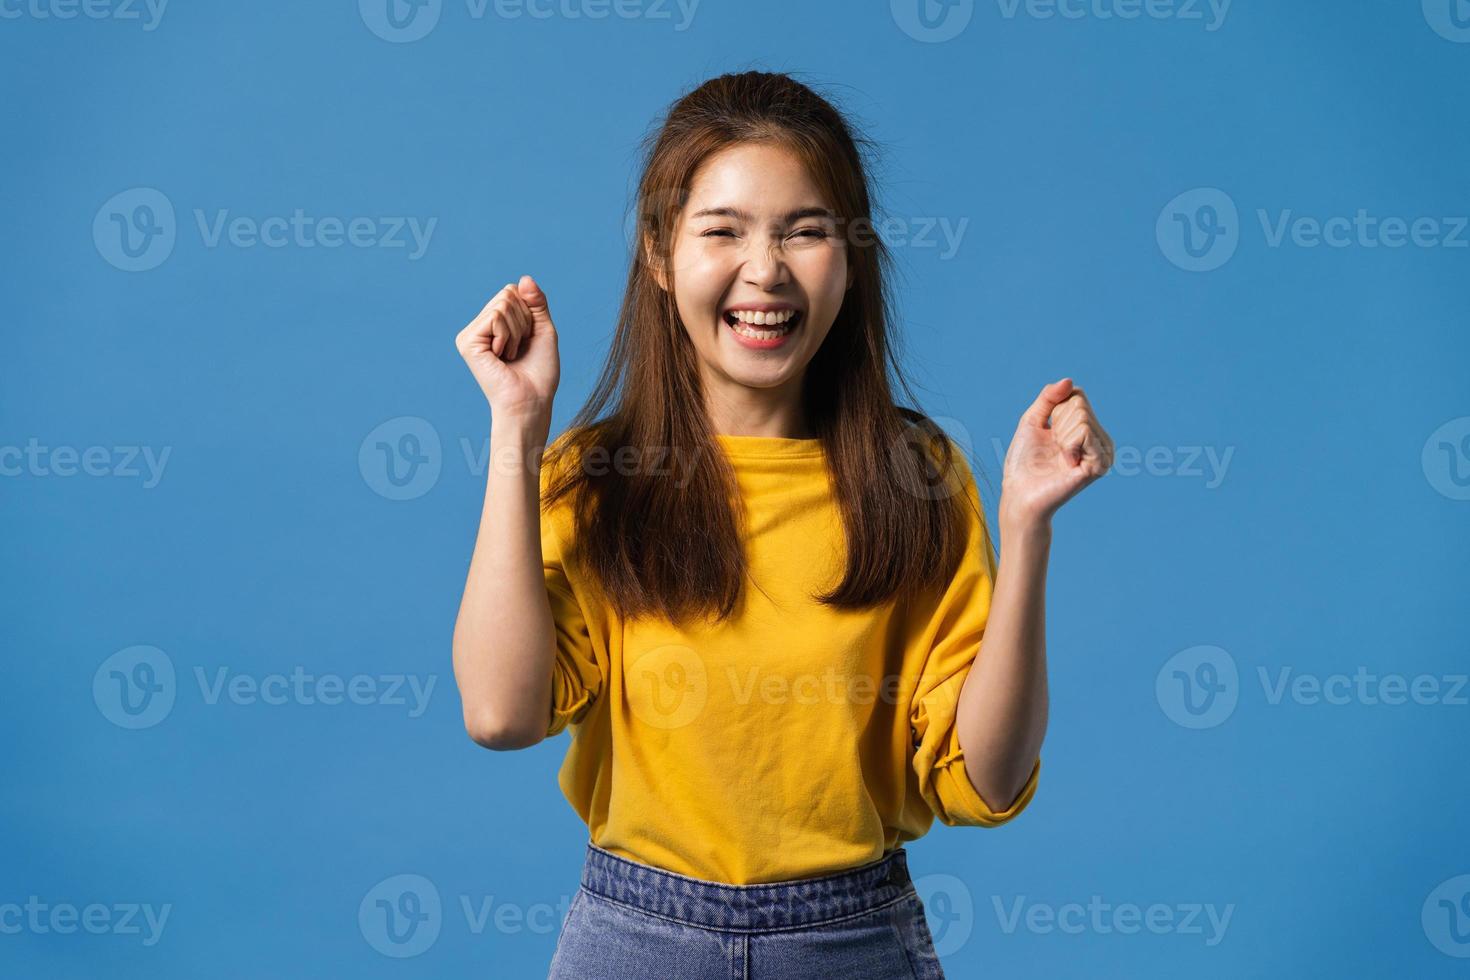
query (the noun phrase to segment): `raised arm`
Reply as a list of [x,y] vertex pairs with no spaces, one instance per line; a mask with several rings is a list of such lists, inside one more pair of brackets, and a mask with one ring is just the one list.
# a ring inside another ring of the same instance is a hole
[[1007,809],[1025,787],[1035,764],[1049,723],[1045,628],[1045,589],[1052,534],[1051,521],[1057,509],[1112,467],[1114,449],[1112,440],[1098,422],[1085,395],[1068,377],[1046,386],[1023,416],[1006,457],[1000,506],[1000,560],[981,649],[963,687],[956,722],[971,784],[992,807]]
[[543,574],[540,535],[540,461],[549,434],[552,400],[559,381],[558,343],[545,295],[530,276],[523,276],[518,284],[507,285],[456,338],[456,346],[485,393],[491,409],[489,466],[482,514],[453,637],[453,666],[467,732],[476,743],[500,751],[536,745],[545,735],[551,704],[555,632]]

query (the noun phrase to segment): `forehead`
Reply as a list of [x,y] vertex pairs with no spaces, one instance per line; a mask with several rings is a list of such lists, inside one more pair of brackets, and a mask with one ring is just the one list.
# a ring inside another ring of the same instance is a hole
[[830,203],[812,178],[803,162],[790,149],[771,143],[746,143],[727,147],[707,157],[697,169],[691,182],[688,214],[703,208],[730,206],[758,215],[784,213],[796,206],[814,205],[830,207]]

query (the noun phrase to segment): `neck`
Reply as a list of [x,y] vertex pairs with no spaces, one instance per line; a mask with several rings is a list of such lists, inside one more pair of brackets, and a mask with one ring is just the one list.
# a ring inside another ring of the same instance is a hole
[[719,434],[787,438],[813,438],[815,434],[809,428],[802,407],[800,377],[774,388],[754,388],[727,382],[723,385],[706,384],[706,406],[712,431]]

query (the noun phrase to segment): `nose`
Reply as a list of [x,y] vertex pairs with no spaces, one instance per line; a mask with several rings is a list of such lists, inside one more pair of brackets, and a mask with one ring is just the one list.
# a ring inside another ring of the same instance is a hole
[[747,284],[765,291],[773,291],[788,281],[789,273],[779,246],[775,244],[768,245],[754,244],[744,263],[742,274]]

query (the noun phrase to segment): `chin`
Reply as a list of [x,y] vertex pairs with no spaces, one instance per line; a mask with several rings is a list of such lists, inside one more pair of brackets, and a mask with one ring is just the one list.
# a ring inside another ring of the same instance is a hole
[[724,365],[722,371],[729,380],[748,388],[764,389],[779,387],[789,381],[796,372],[790,370],[768,371],[750,371],[747,366]]

